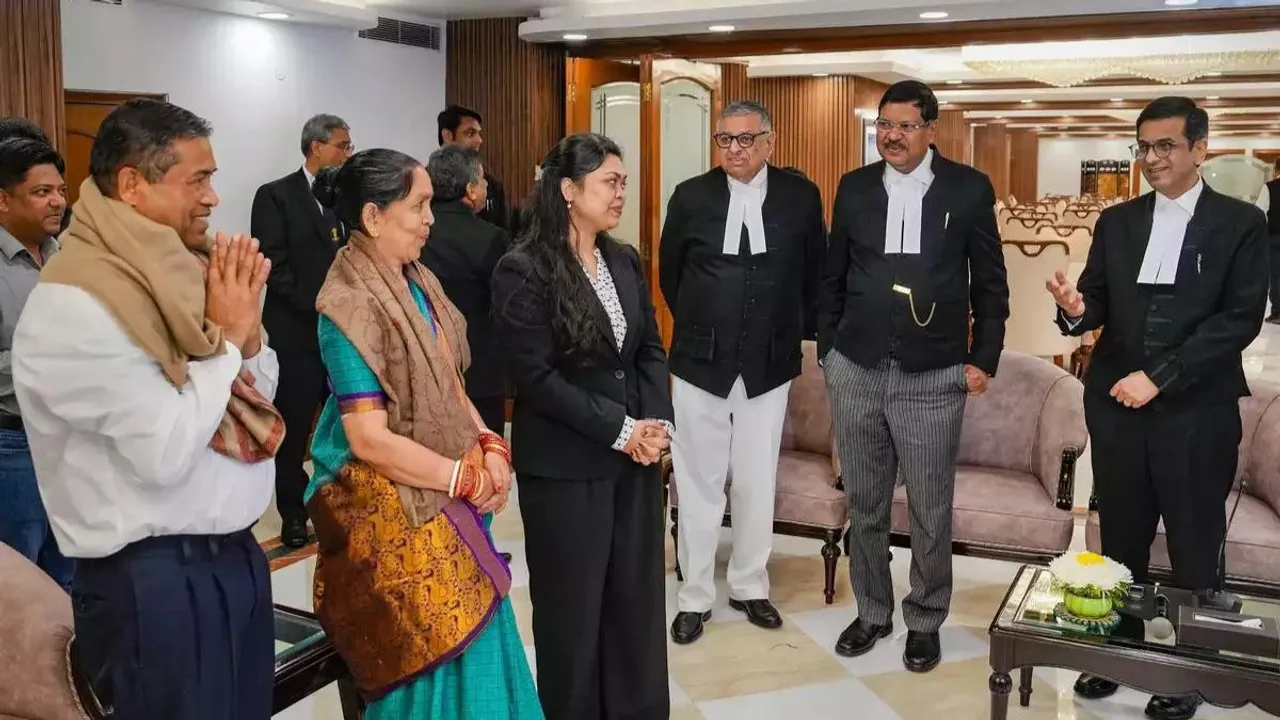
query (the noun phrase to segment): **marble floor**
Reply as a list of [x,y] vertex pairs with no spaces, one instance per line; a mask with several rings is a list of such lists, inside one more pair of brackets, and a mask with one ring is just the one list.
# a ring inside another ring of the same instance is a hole
[[[857,614],[847,582],[847,563],[842,559],[836,604],[825,606],[822,593],[822,564],[818,543],[778,536],[770,566],[773,599],[786,619],[781,631],[757,630],[726,605],[723,577],[729,549],[727,534],[722,537],[718,575],[720,596],[704,638],[690,646],[669,646],[670,684],[673,720],[777,720],[788,716],[813,720],[963,720],[989,717],[987,628],[1018,567],[1014,564],[966,558],[955,558],[955,587],[951,616],[942,631],[943,664],[927,675],[906,672],[900,663],[905,633],[900,616],[894,623],[900,632],[863,657],[845,660],[832,651],[837,635]],[[1078,701],[1070,690],[1075,674],[1056,670],[1038,670],[1030,708],[1011,707],[1011,720],[1093,720],[1142,718],[1146,697],[1125,689],[1107,701]],[[530,659],[534,660],[522,530],[516,502],[493,525],[498,547],[513,554],[514,587],[511,594]],[[273,572],[275,602],[310,610],[314,559],[310,557]],[[1245,356],[1249,376],[1280,382],[1280,327],[1269,324]],[[288,720],[340,720],[337,693],[331,686],[276,717]],[[1242,720],[1273,717],[1253,708],[1230,710],[1205,707],[1197,717]],[[893,575],[900,598],[908,588],[909,551],[894,551]],[[1089,497],[1089,462],[1079,463],[1078,504],[1083,506]],[[674,616],[676,583],[668,538],[668,613]],[[264,539],[278,532],[278,518],[266,517],[256,530]],[[1083,527],[1077,527],[1076,544],[1083,545]]]

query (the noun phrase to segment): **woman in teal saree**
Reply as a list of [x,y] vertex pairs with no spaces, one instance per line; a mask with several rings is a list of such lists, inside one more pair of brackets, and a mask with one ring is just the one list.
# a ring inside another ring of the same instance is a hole
[[315,468],[305,498],[321,545],[315,575],[315,608],[369,704],[368,720],[539,720],[543,717],[509,599],[510,571],[494,549],[488,530],[494,512],[504,509],[510,487],[510,453],[500,435],[485,428],[462,390],[461,372],[468,361],[464,320],[444,296],[436,279],[416,261],[431,223],[429,179],[421,163],[391,150],[370,150],[356,154],[340,171],[327,171],[316,180],[316,195],[353,231],[348,245],[340,250],[319,297],[319,343],[333,393],[322,411],[310,448]]

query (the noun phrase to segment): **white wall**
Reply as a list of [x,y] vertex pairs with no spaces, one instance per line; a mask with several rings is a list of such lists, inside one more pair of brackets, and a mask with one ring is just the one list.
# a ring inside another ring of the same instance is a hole
[[296,170],[302,163],[299,141],[302,124],[313,114],[324,112],[340,115],[350,124],[356,148],[391,147],[424,160],[437,145],[435,117],[445,103],[445,53],[357,38],[355,31],[215,13],[134,0],[117,7],[80,0],[61,0],[65,88],[79,90],[167,93],[170,100],[208,119],[214,126],[213,144],[219,167],[214,183],[222,201],[213,216],[212,229],[248,232],[251,201],[258,185]]
[[[1080,162],[1087,160],[1124,160],[1132,157],[1129,147],[1134,141],[1133,137],[1126,136],[1117,138],[1066,138],[1042,137],[1039,142],[1038,168],[1037,172],[1038,198],[1049,194],[1074,195],[1079,193]],[[1211,130],[1209,145],[1210,150],[1229,149],[1249,150],[1280,148],[1280,137],[1240,136],[1214,137]],[[1149,190],[1144,180],[1140,180],[1142,192]]]

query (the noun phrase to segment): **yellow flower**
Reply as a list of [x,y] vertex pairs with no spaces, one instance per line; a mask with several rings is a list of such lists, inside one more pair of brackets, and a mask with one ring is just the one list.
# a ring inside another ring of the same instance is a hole
[[1077,555],[1077,563],[1084,566],[1101,565],[1106,563],[1106,558],[1098,554],[1091,552],[1082,552]]

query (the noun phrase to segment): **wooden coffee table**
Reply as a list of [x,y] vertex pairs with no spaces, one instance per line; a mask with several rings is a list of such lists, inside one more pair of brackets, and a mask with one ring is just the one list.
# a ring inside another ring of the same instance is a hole
[[[1006,720],[1013,685],[1010,672],[1020,670],[1019,696],[1021,707],[1029,706],[1032,689],[1032,674],[1034,667],[1054,667],[1093,674],[1145,693],[1167,695],[1199,693],[1209,704],[1233,709],[1251,703],[1269,713],[1280,716],[1280,657],[1268,657],[1224,652],[1176,645],[1176,635],[1160,641],[1151,632],[1150,623],[1136,620],[1124,622],[1112,635],[1105,637],[1080,633],[1058,624],[1044,612],[1053,605],[1047,567],[1022,566],[989,628],[991,676],[989,682],[992,720]],[[1245,596],[1242,614],[1280,618],[1280,601]]]
[[276,650],[273,707],[272,714],[277,714],[332,683],[337,683],[344,720],[362,720],[365,707],[359,698],[347,667],[314,615],[305,611],[276,605],[274,618]]

